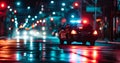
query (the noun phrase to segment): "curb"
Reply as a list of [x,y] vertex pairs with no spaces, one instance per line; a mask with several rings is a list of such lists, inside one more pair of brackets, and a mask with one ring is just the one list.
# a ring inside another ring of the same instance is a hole
[[118,41],[112,41],[114,42],[110,41],[106,41],[100,40],[96,40],[96,42],[106,43],[115,44],[120,44],[120,42]]
[[109,42],[107,43],[116,44],[120,44],[120,42]]

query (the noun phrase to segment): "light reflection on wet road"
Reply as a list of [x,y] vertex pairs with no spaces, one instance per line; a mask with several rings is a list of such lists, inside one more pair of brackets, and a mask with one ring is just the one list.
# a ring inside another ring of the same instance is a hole
[[[75,45],[60,45],[57,43],[52,42],[49,40],[39,40],[35,41],[31,39],[30,41],[24,40],[0,40],[0,63],[120,63],[120,58],[119,60],[120,56],[120,46],[115,45],[105,46],[101,46],[101,44],[98,45],[100,46],[91,46]],[[107,45],[109,44],[104,44]]]

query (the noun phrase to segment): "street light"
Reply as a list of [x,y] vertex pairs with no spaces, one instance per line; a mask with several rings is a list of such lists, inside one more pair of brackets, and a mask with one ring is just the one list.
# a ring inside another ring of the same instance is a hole
[[44,6],[45,5],[41,5],[42,9]]
[[36,19],[32,18],[32,22],[33,21]]
[[42,14],[42,11],[39,11],[39,14]]
[[37,16],[34,17],[37,19]]
[[61,7],[61,11],[64,11],[66,9],[62,8]]
[[49,2],[52,4],[54,4],[54,1]]
[[41,8],[42,11],[44,11],[44,8]]
[[10,7],[11,6],[6,7],[9,9]]
[[57,13],[55,12],[51,13],[54,15]]
[[11,7],[9,10],[10,11],[12,11]]
[[27,8],[29,11],[30,7],[30,6],[28,6]]
[[28,18],[31,18],[30,14],[29,16],[28,14]]
[[62,2],[62,6],[65,6],[67,4],[63,3]]
[[19,6],[21,5],[21,2],[18,2],[16,3],[18,7]]

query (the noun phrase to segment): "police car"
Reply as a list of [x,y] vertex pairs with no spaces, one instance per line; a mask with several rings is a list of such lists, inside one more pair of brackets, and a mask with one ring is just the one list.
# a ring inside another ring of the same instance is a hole
[[69,44],[73,44],[71,43],[75,41],[78,42],[82,42],[83,45],[86,45],[86,42],[89,42],[91,46],[92,45],[95,45],[95,39],[96,41],[98,37],[98,33],[97,30],[94,30],[90,23],[88,23],[90,22],[86,20],[82,20],[78,25],[78,23],[73,25],[69,24],[65,26],[65,28],[60,30],[59,33],[59,37],[58,35],[60,42],[60,44],[64,44],[64,41],[67,41],[68,46]]

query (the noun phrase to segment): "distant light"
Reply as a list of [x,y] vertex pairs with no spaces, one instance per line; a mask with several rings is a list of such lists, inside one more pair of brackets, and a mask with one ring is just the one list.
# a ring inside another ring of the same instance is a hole
[[39,23],[39,21],[36,22]]
[[28,6],[27,9],[30,9],[30,6]]
[[18,25],[18,23],[19,22],[15,21],[15,24]]
[[34,17],[37,18],[37,16]]
[[12,9],[9,9],[9,11],[12,11]]
[[30,57],[33,57],[33,54],[30,54]]
[[11,13],[14,14],[14,12]]
[[25,22],[28,23],[28,20]]
[[28,14],[28,18],[31,18],[30,14],[29,16]]
[[46,36],[43,36],[43,39],[46,39]]
[[41,7],[44,7],[44,5],[41,5]]
[[49,19],[52,21],[55,19],[52,17]]
[[12,22],[14,22],[14,19],[12,19]]
[[28,55],[26,54],[28,53],[24,53],[24,56]]
[[39,11],[39,14],[42,14],[42,11]]
[[32,18],[33,21],[36,19]]
[[73,18],[76,16],[72,15],[70,16]]
[[76,2],[75,1],[74,6],[79,6],[79,4],[80,3]]
[[11,27],[9,27],[9,30],[11,30]]
[[44,8],[41,8],[42,11],[44,11]]
[[9,9],[10,7],[11,6],[6,7]]
[[43,32],[43,35],[46,35],[46,32]]
[[64,11],[64,8],[61,8],[61,11]]
[[37,26],[36,22],[35,25],[36,26]]
[[28,19],[25,19],[26,23],[28,22]]
[[18,18],[14,18],[16,22],[17,19]]
[[45,38],[43,41],[44,42],[46,42]]
[[39,21],[42,22],[42,20]]
[[54,1],[49,2],[52,4],[54,4]]
[[44,23],[47,21],[44,19],[43,22]]
[[43,32],[45,29],[45,27],[42,27]]
[[51,13],[54,15],[57,13],[55,12]]
[[72,6],[69,7],[72,9],[74,9],[74,7]]
[[14,13],[17,13],[17,10],[14,10]]
[[65,6],[67,4],[63,3],[62,2],[62,6]]
[[21,3],[19,2],[17,2],[18,7]]

